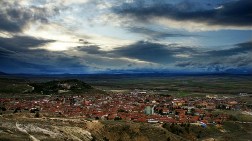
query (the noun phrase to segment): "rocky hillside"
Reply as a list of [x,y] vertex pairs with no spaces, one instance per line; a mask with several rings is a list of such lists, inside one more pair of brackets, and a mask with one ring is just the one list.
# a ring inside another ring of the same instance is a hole
[[251,139],[252,123],[247,124],[236,122],[227,122],[222,125],[214,126],[209,126],[206,128],[196,125],[190,125],[187,131],[186,125],[174,125],[174,126],[167,124],[157,124],[139,123],[122,121],[94,120],[90,121],[82,118],[70,118],[48,117],[42,114],[39,118],[35,118],[33,113],[17,113],[13,114],[8,114],[0,115],[0,141],[25,141],[29,140],[34,141],[182,141],[189,140],[212,141],[222,141],[226,140],[231,141],[243,141]]
[[62,125],[57,125],[56,121],[52,120],[47,122],[48,121],[38,121],[38,123],[34,121],[23,121],[19,122],[11,121],[9,120],[4,122],[0,121],[1,126],[0,127],[0,141],[4,140],[9,141],[7,140],[16,141],[25,141],[29,140],[34,141],[49,141],[47,140],[54,141],[69,141],[92,141],[93,139],[91,133],[78,126],[71,126],[67,124],[62,123]]
[[91,132],[95,140],[103,141],[177,141],[184,140],[183,138],[171,133],[163,128],[159,126],[145,123],[137,123],[118,121],[103,121],[99,122],[91,122],[86,124],[86,128]]
[[63,141],[61,140],[70,141],[165,141],[169,140],[174,141],[184,140],[184,139],[174,134],[173,134],[161,127],[149,124],[137,123],[118,121],[108,121],[104,122],[100,121],[88,121],[81,119],[52,118],[29,118],[21,114],[15,117],[6,117],[0,116],[0,140],[23,141],[31,140],[34,141]]

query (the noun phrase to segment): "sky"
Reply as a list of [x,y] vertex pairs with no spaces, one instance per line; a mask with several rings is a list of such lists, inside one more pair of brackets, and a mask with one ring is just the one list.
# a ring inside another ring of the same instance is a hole
[[193,0],[0,0],[0,71],[8,73],[57,74],[67,73],[72,74],[120,73],[151,73],[155,72],[174,73],[239,73],[252,74],[252,0],[209,0],[205,1]]

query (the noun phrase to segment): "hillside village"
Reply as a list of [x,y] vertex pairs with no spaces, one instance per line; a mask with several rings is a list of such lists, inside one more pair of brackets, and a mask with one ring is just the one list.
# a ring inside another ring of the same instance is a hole
[[190,97],[178,98],[168,95],[158,95],[148,94],[148,92],[136,90],[128,94],[117,93],[115,94],[80,95],[70,96],[52,96],[33,100],[22,98],[0,98],[0,114],[27,112],[38,113],[41,115],[52,117],[78,117],[86,119],[105,120],[122,120],[138,122],[161,123],[199,123],[203,126],[210,124],[221,124],[222,122],[230,119],[233,120],[233,117],[227,114],[215,114],[214,111],[219,110],[224,110],[243,111],[251,115],[252,111],[250,105],[236,99],[237,98],[220,97],[212,95],[206,95],[206,97],[200,98]]

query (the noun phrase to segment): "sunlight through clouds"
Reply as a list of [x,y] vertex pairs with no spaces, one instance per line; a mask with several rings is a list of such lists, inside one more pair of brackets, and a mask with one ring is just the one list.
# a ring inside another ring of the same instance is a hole
[[58,73],[73,70],[81,70],[85,69],[87,73],[102,72],[125,71],[129,70],[134,72],[134,70],[141,71],[150,70],[154,72],[188,70],[191,72],[210,71],[208,70],[223,72],[230,70],[240,70],[248,72],[252,69],[250,55],[251,57],[252,21],[247,19],[252,19],[252,2],[248,0],[212,1],[199,1],[191,0],[185,1],[181,0],[175,1],[145,0],[11,0],[2,0],[0,3],[0,48],[1,70],[9,70],[18,67],[23,71],[32,69],[35,72],[47,72],[49,66],[55,69]]

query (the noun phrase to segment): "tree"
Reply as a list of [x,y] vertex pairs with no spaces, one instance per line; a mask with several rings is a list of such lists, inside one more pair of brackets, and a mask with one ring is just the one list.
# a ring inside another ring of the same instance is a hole
[[105,141],[109,141],[109,139],[105,137],[102,139]]
[[193,107],[191,110],[191,115],[194,116],[196,111]]
[[187,123],[185,127],[185,130],[189,135],[190,131],[190,123]]
[[21,112],[21,108],[18,107],[17,109],[16,107],[13,113]]
[[122,120],[122,118],[118,116],[117,116],[113,119],[116,120]]
[[199,131],[198,135],[197,133],[197,138],[201,138],[202,131]]
[[117,112],[123,112],[128,113],[126,110],[122,109],[118,109]]
[[34,117],[37,118],[41,117],[40,116],[39,112],[38,111],[36,112],[35,113]]

